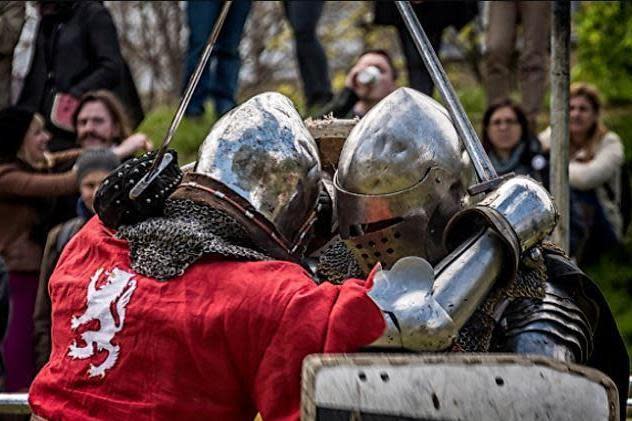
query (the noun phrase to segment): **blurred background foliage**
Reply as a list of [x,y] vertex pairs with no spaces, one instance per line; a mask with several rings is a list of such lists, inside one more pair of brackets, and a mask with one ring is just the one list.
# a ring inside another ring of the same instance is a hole
[[577,63],[573,70],[573,79],[591,82],[598,86],[607,100],[611,103],[626,103],[632,101],[632,1],[593,1],[582,5],[575,18],[577,39],[576,56]]

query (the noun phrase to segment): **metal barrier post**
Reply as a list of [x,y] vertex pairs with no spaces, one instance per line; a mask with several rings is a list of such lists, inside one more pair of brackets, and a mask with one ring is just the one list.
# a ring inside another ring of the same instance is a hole
[[28,393],[0,393],[0,414],[30,414],[31,412],[28,402]]

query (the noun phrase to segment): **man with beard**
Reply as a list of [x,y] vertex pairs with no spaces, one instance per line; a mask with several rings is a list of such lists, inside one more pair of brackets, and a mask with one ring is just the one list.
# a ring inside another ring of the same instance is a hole
[[81,97],[87,92],[104,89],[114,92],[125,105],[134,128],[140,123],[144,116],[134,81],[127,64],[121,54],[116,27],[109,11],[101,1],[70,1],[49,0],[35,2],[41,18],[34,44],[34,50],[31,65],[16,105],[37,111],[45,117],[48,131],[53,135],[49,149],[53,151],[62,151],[73,147],[74,135],[70,118],[72,113]]
[[[77,148],[59,152],[54,152],[47,155],[49,166],[57,170],[64,170],[72,165],[83,149],[110,148],[121,161],[131,157],[135,152],[143,150],[148,151],[152,149],[151,141],[145,134],[139,133],[132,134],[126,113],[122,105],[112,92],[104,90],[97,91],[89,92],[82,96],[73,117],[73,124],[76,135]],[[51,226],[64,222],[77,216],[75,212],[77,199],[76,195],[60,198],[51,217]]]
[[81,99],[74,115],[73,122],[77,138],[77,143],[83,148],[93,148],[112,147],[116,155],[123,160],[138,150],[152,150],[152,144],[148,137],[141,133],[132,134],[130,128],[127,116],[122,105],[111,92],[103,90],[86,93]]

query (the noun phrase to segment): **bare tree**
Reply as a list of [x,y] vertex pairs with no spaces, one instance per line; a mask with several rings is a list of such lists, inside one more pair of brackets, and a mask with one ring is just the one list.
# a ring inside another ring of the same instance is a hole
[[112,14],[117,27],[123,55],[129,63],[145,103],[146,109],[151,109],[159,102],[175,100],[179,95],[181,86],[183,59],[186,43],[186,26],[184,21],[183,2],[161,1],[148,2],[144,1],[111,1],[105,3]]

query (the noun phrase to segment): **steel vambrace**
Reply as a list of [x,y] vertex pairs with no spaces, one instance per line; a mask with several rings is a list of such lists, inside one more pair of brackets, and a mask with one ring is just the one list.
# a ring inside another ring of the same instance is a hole
[[375,342],[372,346],[402,348],[417,351],[436,351],[443,350],[451,346],[459,331],[482,302],[500,275],[505,247],[499,235],[490,229],[486,229],[465,242],[457,249],[440,262],[436,272],[427,261],[418,257],[408,257],[400,259],[390,270],[379,270],[374,276],[374,285],[369,294],[384,313],[387,327],[382,337]]

